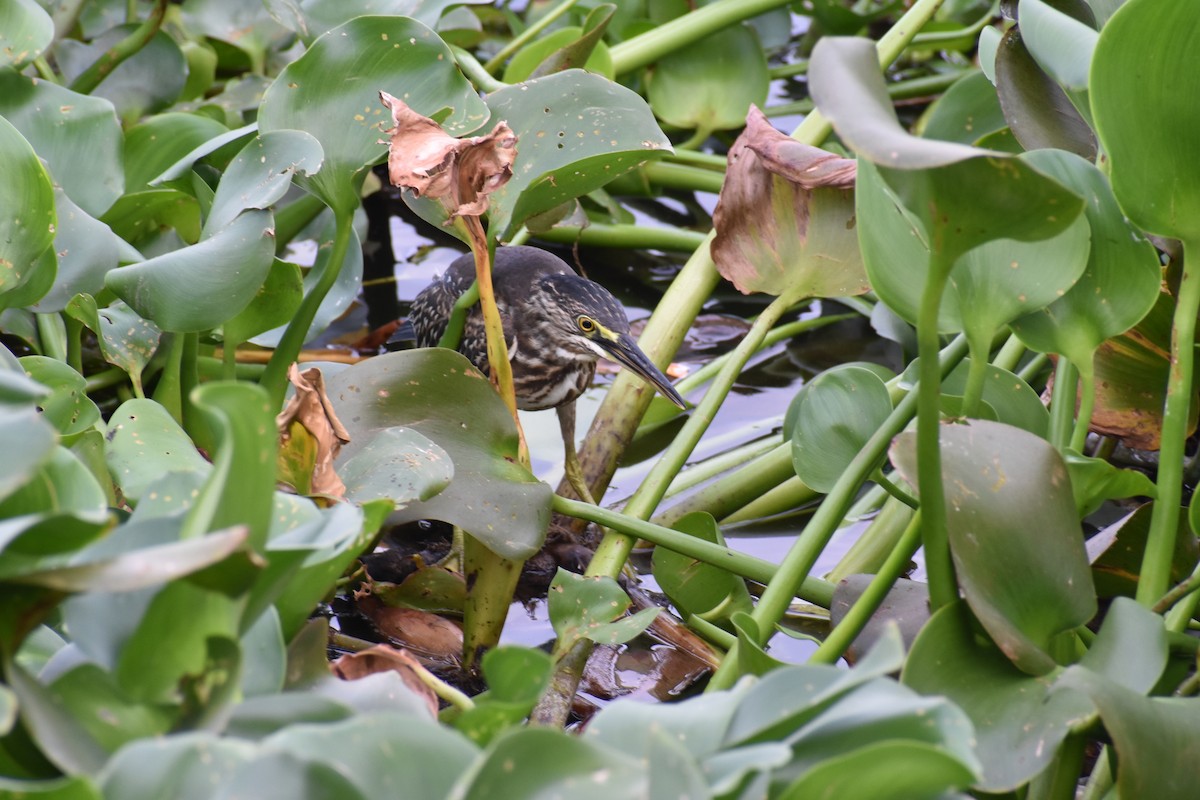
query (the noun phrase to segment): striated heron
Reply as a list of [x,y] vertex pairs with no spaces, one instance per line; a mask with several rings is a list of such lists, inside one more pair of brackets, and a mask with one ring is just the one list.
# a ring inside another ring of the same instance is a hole
[[[622,307],[607,289],[574,273],[564,261],[547,252],[527,245],[497,248],[493,265],[493,282],[512,369],[517,406],[524,410],[556,409],[564,442],[566,476],[581,498],[592,502],[578,462],[575,447],[575,400],[591,383],[598,357],[610,358],[640,376],[682,409],[685,403],[664,374],[643,353],[629,334],[629,324]],[[409,314],[419,347],[436,346],[446,329],[453,305],[475,280],[475,265],[471,254],[456,259],[441,276],[418,294]],[[458,350],[485,374],[489,374],[483,318],[477,305],[468,315]]]

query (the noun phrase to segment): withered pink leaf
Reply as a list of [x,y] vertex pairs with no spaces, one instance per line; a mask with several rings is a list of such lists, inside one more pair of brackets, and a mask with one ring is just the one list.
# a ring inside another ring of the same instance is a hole
[[506,183],[512,174],[512,166],[517,154],[517,137],[505,122],[499,122],[488,135],[460,139],[450,136],[433,120],[414,111],[400,99],[381,91],[380,100],[391,112],[394,126],[390,131],[388,164],[390,181],[393,185],[411,189],[415,195],[441,200],[451,219],[458,216],[478,216],[488,208],[488,195]]
[[857,244],[853,196],[856,162],[796,141],[773,128],[759,108],[751,107],[746,127],[729,153],[726,177],[714,215],[715,236],[711,251],[719,272],[744,293],[761,292],[778,295],[786,291],[799,291],[805,296],[833,297],[860,294],[870,289]]

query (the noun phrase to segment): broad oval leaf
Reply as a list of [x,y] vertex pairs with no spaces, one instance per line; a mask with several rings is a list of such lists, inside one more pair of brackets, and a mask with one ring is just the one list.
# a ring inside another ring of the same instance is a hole
[[125,191],[132,192],[147,189],[151,182],[185,155],[207,142],[229,132],[224,125],[207,116],[191,113],[169,112],[153,116],[129,129],[125,134],[124,149]]
[[34,150],[18,130],[5,119],[0,118],[0,162],[6,165],[0,181],[0,207],[8,211],[0,215],[0,306],[6,303],[2,296],[30,281],[36,270],[48,268],[40,262],[53,243],[56,223],[53,188],[49,177]]
[[[325,162],[318,174],[300,181],[339,213],[351,210],[359,204],[354,178],[363,168],[383,160],[386,150],[381,141],[391,118],[378,99],[379,90],[391,90],[411,107],[427,116],[450,109],[440,122],[451,134],[460,135],[474,131],[487,120],[487,109],[455,65],[453,54],[434,32],[419,22],[403,17],[363,16],[351,20],[318,38],[304,55],[286,67],[268,89],[258,113],[260,132],[284,129],[302,130],[313,136],[324,150]],[[355,76],[349,85],[345,76]]]
[[209,330],[232,318],[250,304],[263,283],[274,260],[274,245],[271,212],[249,209],[223,229],[197,244],[136,264],[116,269],[107,274],[105,284],[147,320],[151,320],[165,331],[182,332]]
[[62,311],[77,293],[95,294],[102,290],[106,273],[117,266],[125,246],[108,226],[93,217],[77,205],[61,188],[56,186],[55,191],[57,225],[53,248],[57,258],[57,269],[51,289],[39,299],[35,307],[38,312],[51,312]]
[[654,608],[644,609],[629,617],[620,618],[631,602],[626,594],[614,580],[607,576],[582,576],[566,571],[560,567],[550,587],[547,597],[548,610],[552,626],[559,638],[554,651],[559,658],[581,639],[610,644],[624,643],[641,633],[653,620],[660,609]]
[[820,492],[829,492],[849,465],[892,412],[892,402],[886,385],[874,371],[854,365],[843,365],[823,372],[803,387],[795,400],[796,414],[792,437],[792,461],[798,477],[807,485]]
[[27,356],[20,359],[21,365],[31,378],[50,389],[50,394],[39,401],[38,405],[45,419],[49,422],[65,437],[70,437],[90,428],[100,420],[100,410],[87,394],[85,377],[65,363],[45,356]]
[[1087,90],[1092,57],[1099,35],[1095,29],[1065,13],[1044,0],[1020,0],[1018,11],[1023,40],[1030,53],[1040,66],[1063,87],[1070,90]]
[[11,0],[0,7],[0,68],[11,66],[19,69],[40,55],[54,39],[54,25],[52,19],[35,0]]
[[[147,113],[164,109],[178,98],[186,83],[186,60],[176,40],[160,29],[140,48],[105,75],[99,84],[90,94],[110,100],[124,120],[136,119]],[[73,84],[77,78],[111,48],[138,29],[137,23],[128,23],[108,29],[87,43],[69,39],[59,39],[52,50],[63,75]]]
[[1192,133],[1200,127],[1200,106],[1182,100],[1200,95],[1200,75],[1192,66],[1198,41],[1194,7],[1169,0],[1129,0],[1105,25],[1094,53],[1090,77],[1090,95],[1097,133],[1110,160],[1113,191],[1125,212],[1133,222],[1149,232],[1194,241],[1200,234],[1200,141]]
[[[686,556],[663,547],[656,547],[652,557],[653,574],[661,589],[684,616],[694,615],[727,628],[729,618],[739,611],[748,613],[753,610],[753,604],[744,580],[717,565]],[[705,512],[693,512],[673,523],[672,528],[701,539],[723,545],[725,541],[713,517]]]
[[[1096,612],[1095,595],[1066,467],[1056,450],[1042,438],[1005,424],[974,420],[968,423],[947,425],[941,428],[942,471],[945,484],[949,543],[960,586],[971,608],[1002,651],[1024,672],[1041,676],[1056,667],[1047,650],[1056,635],[1088,622]],[[905,478],[916,485],[915,435],[907,432],[894,441],[891,458]]]
[[313,174],[320,168],[323,156],[320,144],[304,131],[285,130],[264,133],[248,142],[225,170],[215,193],[202,236],[212,235],[234,221],[244,209],[268,209],[283,197],[290,185],[293,173]]
[[153,483],[172,472],[207,472],[211,467],[208,461],[198,453],[190,438],[161,404],[148,399],[134,399],[123,404],[113,413],[108,422],[106,455],[109,468],[124,497],[136,503]]
[[453,478],[454,470],[448,454],[440,447],[421,434],[403,427],[384,429],[373,436],[369,442],[341,464],[338,471],[346,486],[347,499],[357,502],[379,499],[390,499],[399,508],[415,501],[428,500],[447,486]]
[[573,69],[497,90],[488,96],[487,103],[494,119],[507,121],[518,138],[518,155],[511,180],[490,195],[489,228],[491,235],[507,240],[527,218],[554,208],[605,185],[616,176],[670,150],[669,139],[662,133],[645,101],[631,90],[597,75]]
[[510,414],[488,381],[458,353],[443,349],[422,349],[381,355],[343,370],[326,380],[328,394],[352,441],[341,450],[341,462],[353,457],[378,431],[398,426],[410,427],[446,451],[454,465],[454,477],[447,488],[427,501],[410,503],[395,519],[439,519],[459,526],[495,552],[508,558],[527,558],[540,547],[549,521],[550,487],[534,478],[517,460],[517,433]]

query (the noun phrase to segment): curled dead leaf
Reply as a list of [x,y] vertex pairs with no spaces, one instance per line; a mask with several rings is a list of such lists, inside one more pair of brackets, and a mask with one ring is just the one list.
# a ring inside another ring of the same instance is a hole
[[280,438],[281,475],[301,493],[321,495],[341,499],[345,494],[345,486],[332,465],[342,446],[350,441],[350,436],[338,418],[326,393],[321,372],[318,368],[310,368],[301,373],[296,364],[292,364],[287,374],[296,391],[275,419]]
[[380,644],[361,652],[345,654],[330,664],[331,671],[339,678],[350,681],[360,679],[374,674],[391,671],[396,672],[407,687],[426,702],[432,717],[437,717],[439,704],[437,697],[419,676],[425,669],[418,659],[406,651],[384,644]]
[[864,293],[869,287],[857,247],[852,190],[856,179],[856,162],[797,141],[774,129],[760,109],[751,105],[746,127],[729,152],[726,176],[713,217],[716,234],[711,250],[719,272],[743,293],[762,292],[778,295],[788,288],[799,287],[805,296],[841,296]]
[[488,195],[504,185],[512,175],[512,164],[516,157],[517,137],[505,122],[499,122],[488,135],[461,139],[450,136],[433,120],[414,111],[398,98],[380,91],[381,103],[391,111],[394,125],[390,132],[388,164],[390,181],[393,185],[411,189],[415,194],[441,200],[452,218],[459,216],[478,216],[488,208]]
[[372,620],[379,632],[398,644],[433,663],[442,664],[454,664],[459,661],[463,650],[463,632],[455,623],[433,613],[410,608],[388,606],[368,591],[355,592],[356,604],[359,610]]

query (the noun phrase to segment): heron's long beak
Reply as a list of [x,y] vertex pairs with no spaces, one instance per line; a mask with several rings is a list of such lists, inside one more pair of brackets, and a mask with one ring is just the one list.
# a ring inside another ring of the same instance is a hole
[[604,349],[608,356],[652,385],[668,399],[680,408],[686,408],[685,402],[666,377],[640,349],[629,334],[621,334],[616,339],[600,338],[596,341]]

